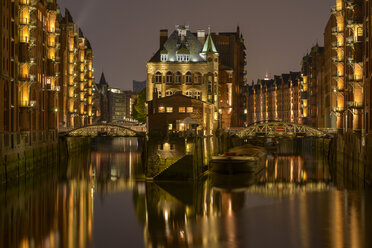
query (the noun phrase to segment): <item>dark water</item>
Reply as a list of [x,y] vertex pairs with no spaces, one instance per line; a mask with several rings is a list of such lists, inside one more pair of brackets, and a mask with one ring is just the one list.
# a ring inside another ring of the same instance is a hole
[[329,169],[328,163],[310,151],[303,156],[269,157],[266,167],[257,177],[237,176],[233,177],[210,175],[197,183],[150,183],[135,179],[142,172],[141,155],[138,149],[139,144],[136,139],[119,138],[111,140],[102,140],[94,145],[91,153],[87,151],[73,157],[66,165],[62,164],[51,170],[26,179],[17,185],[0,190],[0,247],[206,247],[372,247],[372,198],[371,191],[364,188],[363,184],[351,183],[344,179],[338,178],[338,173]]

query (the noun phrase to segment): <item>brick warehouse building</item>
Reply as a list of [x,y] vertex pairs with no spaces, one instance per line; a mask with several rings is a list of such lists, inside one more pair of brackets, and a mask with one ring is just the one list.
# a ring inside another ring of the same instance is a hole
[[301,102],[300,79],[300,73],[296,72],[291,72],[288,74],[283,74],[280,76],[274,76],[274,79],[265,78],[264,80],[258,80],[256,84],[246,86],[246,96],[248,109],[247,110],[247,120],[248,124],[263,121],[281,120],[282,121],[302,124],[301,111]]
[[220,97],[219,102],[219,109],[222,121],[221,127],[224,129],[231,127],[241,127],[244,125],[245,117],[244,113],[245,107],[245,100],[243,96],[244,89],[247,79],[247,72],[245,68],[246,64],[246,49],[243,37],[238,26],[236,32],[221,32],[217,34],[212,33],[212,37],[218,51],[220,63],[219,72]]
[[1,18],[0,23],[1,38],[0,43],[1,54],[0,63],[1,70],[0,83],[0,150],[1,154],[26,147],[34,147],[38,144],[47,144],[56,142],[58,129],[63,128],[75,128],[92,122],[92,104],[93,62],[92,49],[89,42],[78,27],[74,24],[71,16],[67,10],[63,16],[56,0],[4,0],[0,5]]

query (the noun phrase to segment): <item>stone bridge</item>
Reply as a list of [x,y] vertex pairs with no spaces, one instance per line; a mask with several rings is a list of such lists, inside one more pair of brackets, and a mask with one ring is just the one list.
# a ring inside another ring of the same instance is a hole
[[95,137],[99,136],[120,137],[138,137],[146,135],[144,131],[135,130],[137,126],[127,126],[115,124],[97,124],[95,125],[90,125],[71,130],[65,133],[66,136],[71,137]]

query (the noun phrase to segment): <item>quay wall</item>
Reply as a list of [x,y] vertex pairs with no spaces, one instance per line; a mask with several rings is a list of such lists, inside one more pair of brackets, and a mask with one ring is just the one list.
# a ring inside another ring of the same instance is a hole
[[372,184],[372,134],[366,135],[364,136],[360,134],[356,133],[345,133],[339,132],[332,141],[330,145],[330,160],[332,165],[336,166],[336,171],[339,177],[346,178],[351,178],[357,181],[361,181],[366,183],[370,185]]
[[60,137],[57,132],[53,131],[48,132],[42,132],[32,133],[28,132],[13,134],[0,133],[0,185],[2,184],[16,182],[21,178],[29,175],[38,170],[56,166],[67,159],[69,155],[90,147],[90,139],[86,138],[67,138],[62,136]]

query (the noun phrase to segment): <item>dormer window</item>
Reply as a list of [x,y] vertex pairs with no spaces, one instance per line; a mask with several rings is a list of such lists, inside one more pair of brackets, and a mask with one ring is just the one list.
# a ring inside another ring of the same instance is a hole
[[177,57],[177,61],[180,62],[189,62],[190,60],[190,56],[186,54],[178,54]]
[[161,54],[161,62],[166,62],[168,58],[168,55],[166,54]]

